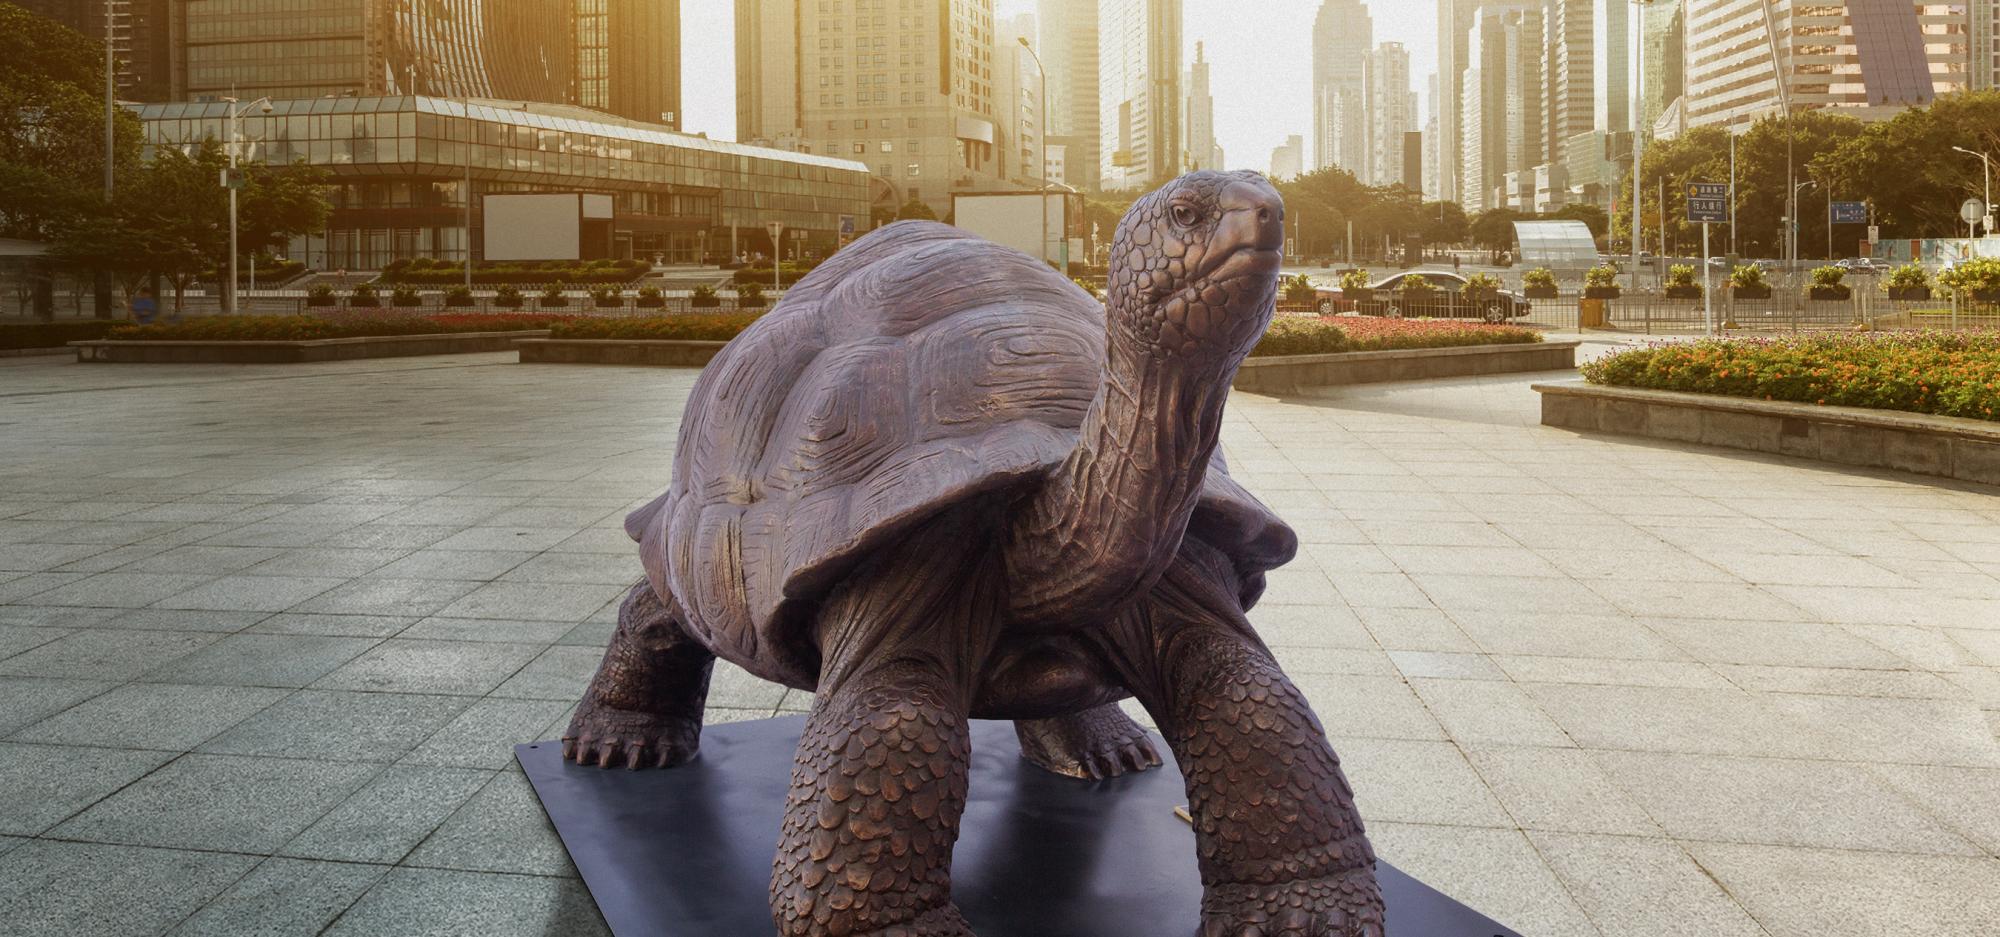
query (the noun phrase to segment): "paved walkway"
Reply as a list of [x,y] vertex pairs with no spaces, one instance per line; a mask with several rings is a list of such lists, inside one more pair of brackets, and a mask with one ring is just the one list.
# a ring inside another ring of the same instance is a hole
[[[510,365],[499,355],[287,367],[79,366],[48,358],[0,360],[0,927],[0,934],[595,934],[603,927],[509,755],[509,743],[555,735],[596,662],[636,558],[616,526],[625,509],[663,485],[689,371]],[[1307,545],[1252,616],[1313,701],[1344,758],[1382,855],[1535,937],[1992,935],[2000,900],[2000,497],[1896,475],[1541,429],[1523,377],[1375,386],[1283,401],[1238,395],[1225,436],[1236,473],[1295,525]],[[712,719],[754,718],[801,706],[800,696],[719,670]]]

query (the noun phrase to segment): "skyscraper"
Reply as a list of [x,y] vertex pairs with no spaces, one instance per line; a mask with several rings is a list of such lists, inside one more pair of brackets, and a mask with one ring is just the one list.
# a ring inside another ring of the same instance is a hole
[[941,215],[949,210],[951,192],[998,188],[1004,163],[996,117],[994,21],[989,0],[892,9],[886,0],[859,0],[836,9],[794,0],[737,0],[738,137],[866,162],[875,173],[878,208],[918,198]]
[[576,103],[630,119],[678,128],[681,124],[681,53],[679,0],[574,0],[576,45]]
[[1366,77],[1367,58],[1373,45],[1372,19],[1363,0],[1323,0],[1314,24],[1312,89],[1314,118],[1313,169],[1339,166],[1365,179],[1368,173],[1371,144]]
[[1592,61],[1593,105],[1593,129],[1607,133],[1632,130],[1631,99],[1632,49],[1633,37],[1631,7],[1633,0],[1593,0],[1592,21],[1594,55]]
[[1099,187],[1099,158],[1100,140],[1098,7],[1096,0],[1038,0],[1038,14],[1040,34],[1039,51],[1048,76],[1048,129],[1052,148],[1062,147],[1067,184],[1092,191]]
[[1366,57],[1365,80],[1369,130],[1367,172],[1362,180],[1374,185],[1406,184],[1413,187],[1420,185],[1420,179],[1404,175],[1404,134],[1418,128],[1414,96],[1410,91],[1408,51],[1401,43],[1387,42],[1370,51]]
[[173,67],[175,59],[169,20],[173,4],[168,0],[12,0],[31,12],[60,22],[99,43],[109,36],[114,48],[118,94],[123,99],[141,101],[170,100],[173,90]]
[[[1471,16],[1460,96],[1461,151],[1459,199],[1468,212],[1515,205],[1525,195],[1532,200],[1532,168],[1541,163],[1546,136],[1541,120],[1543,61],[1543,4],[1537,0],[1498,0],[1481,4]],[[1511,173],[1516,181],[1515,187],[1500,191]]]
[[1000,176],[1021,183],[1035,184],[1041,182],[1043,170],[1037,168],[1042,156],[1041,141],[1042,91],[1034,60],[1028,48],[1021,46],[1024,38],[1031,46],[1038,38],[1035,15],[1020,14],[996,23],[994,77],[996,92],[995,118],[1003,156],[997,171]]
[[1304,169],[1304,143],[1301,135],[1288,135],[1285,143],[1273,150],[1270,161],[1268,174],[1271,179],[1277,181],[1286,181],[1297,177]]
[[1100,141],[1101,186],[1106,190],[1124,190],[1153,187],[1177,175],[1182,103],[1181,70],[1182,9],[1180,0],[1098,0]]
[[1793,109],[1836,108],[1863,119],[1883,119],[1912,106],[1926,106],[1938,96],[1967,90],[1975,85],[1972,12],[1966,3],[1913,3],[1906,0],[1850,0],[1803,5],[1793,0],[1724,0],[1691,6],[1685,26],[1687,71],[1684,113],[1688,126],[1720,125],[1741,130],[1761,116],[1781,113],[1787,100]]
[[1438,182],[1432,196],[1441,200],[1458,200],[1461,196],[1464,130],[1461,103],[1463,74],[1466,66],[1471,15],[1481,0],[1438,0],[1438,23],[1439,35],[1437,89],[1434,110],[1439,126],[1435,135],[1438,169]]
[[1550,161],[1561,162],[1569,138],[1594,129],[1594,49],[1592,0],[1549,0],[1544,26],[1546,39],[1545,63],[1547,148]]
[[1197,41],[1195,61],[1189,65],[1186,77],[1187,99],[1187,111],[1183,122],[1186,138],[1185,159],[1191,168],[1220,169],[1223,165],[1223,159],[1214,135],[1214,103],[1210,88],[1209,62],[1205,61],[1203,44]]

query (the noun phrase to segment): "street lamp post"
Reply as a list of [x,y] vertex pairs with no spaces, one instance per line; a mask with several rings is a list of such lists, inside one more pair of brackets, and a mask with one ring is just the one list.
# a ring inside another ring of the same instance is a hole
[[1041,224],[1039,236],[1040,249],[1044,262],[1048,261],[1049,248],[1047,198],[1047,110],[1046,73],[1038,54],[1025,36],[1017,36],[1018,44],[1027,51],[1037,68],[1038,80],[1037,107],[1040,125],[1040,164],[1038,168],[1038,200],[1041,204]]
[[[1633,136],[1631,182],[1632,194],[1632,287],[1635,294],[1640,290],[1639,270],[1643,227],[1641,177],[1643,143],[1646,129],[1643,125],[1645,70],[1643,59],[1644,13],[1640,12],[1628,37],[1628,49],[1640,55],[1641,59],[1633,70],[1636,74],[1630,106],[1630,117]],[[1651,4],[1652,0],[1630,0],[1641,12]],[[1642,41],[1638,43],[1629,43],[1632,34],[1636,34]]]
[[238,242],[238,194],[241,183],[237,173],[242,142],[239,117],[246,106],[259,105],[263,113],[269,113],[274,109],[269,97],[263,97],[247,105],[241,104],[234,97],[226,97],[221,100],[229,105],[228,120],[230,143],[228,150],[229,170],[225,182],[228,188],[230,217],[228,278],[225,288],[225,313],[233,315],[237,312]]
[[1796,210],[1799,203],[1799,193],[1814,187],[1816,183],[1810,180],[1794,184],[1790,190],[1789,204],[1793,207],[1792,213],[1787,219],[1789,243],[1788,270],[1795,273],[1798,265],[1799,247],[1798,243],[1801,226]]
[[1991,228],[1991,223],[1995,210],[1993,206],[1991,191],[1992,172],[1991,161],[1987,154],[1966,149],[1962,147],[1952,146],[1954,151],[1977,157],[1982,161],[1984,173],[1984,200],[1986,205],[1988,226],[1984,233],[1988,237],[1992,237],[1995,233]]
[[472,149],[476,144],[478,133],[471,113],[469,96],[461,95],[461,102],[464,109],[465,139],[463,146],[463,207],[466,256],[464,260],[464,287],[469,294],[473,285],[473,216]]

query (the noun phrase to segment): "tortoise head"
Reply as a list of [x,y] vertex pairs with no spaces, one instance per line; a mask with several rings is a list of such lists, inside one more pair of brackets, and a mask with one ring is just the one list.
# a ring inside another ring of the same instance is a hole
[[1272,185],[1256,172],[1197,171],[1182,176],[1135,202],[1120,222],[1112,245],[1106,302],[1109,328],[1115,339],[1129,340],[1150,357],[1226,363],[1233,368],[1262,335],[1272,316],[1284,235],[1282,199]]

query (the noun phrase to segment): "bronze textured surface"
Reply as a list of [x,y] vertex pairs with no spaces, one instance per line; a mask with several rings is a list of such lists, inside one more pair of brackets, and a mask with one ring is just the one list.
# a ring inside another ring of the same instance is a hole
[[1156,766],[1158,752],[1107,704],[1135,696],[1159,723],[1186,775],[1204,889],[1202,935],[1381,936],[1384,917],[1369,844],[1323,729],[1244,618],[1271,569],[1291,559],[1297,539],[1276,516],[1228,478],[1216,441],[1233,374],[1271,320],[1284,212],[1276,191],[1256,173],[1196,172],[1138,200],[1118,227],[1104,307],[1040,262],[943,225],[906,221],[867,235],[820,267],[710,363],[689,400],[668,492],[627,519],[647,569],[564,743],[579,764],[665,766],[693,757],[711,654],[816,696],[798,749],[770,891],[775,924],[784,935],[970,935],[950,896],[951,855],[966,798],[969,718],[1016,718],[1029,758],[1058,772],[1094,778]]

